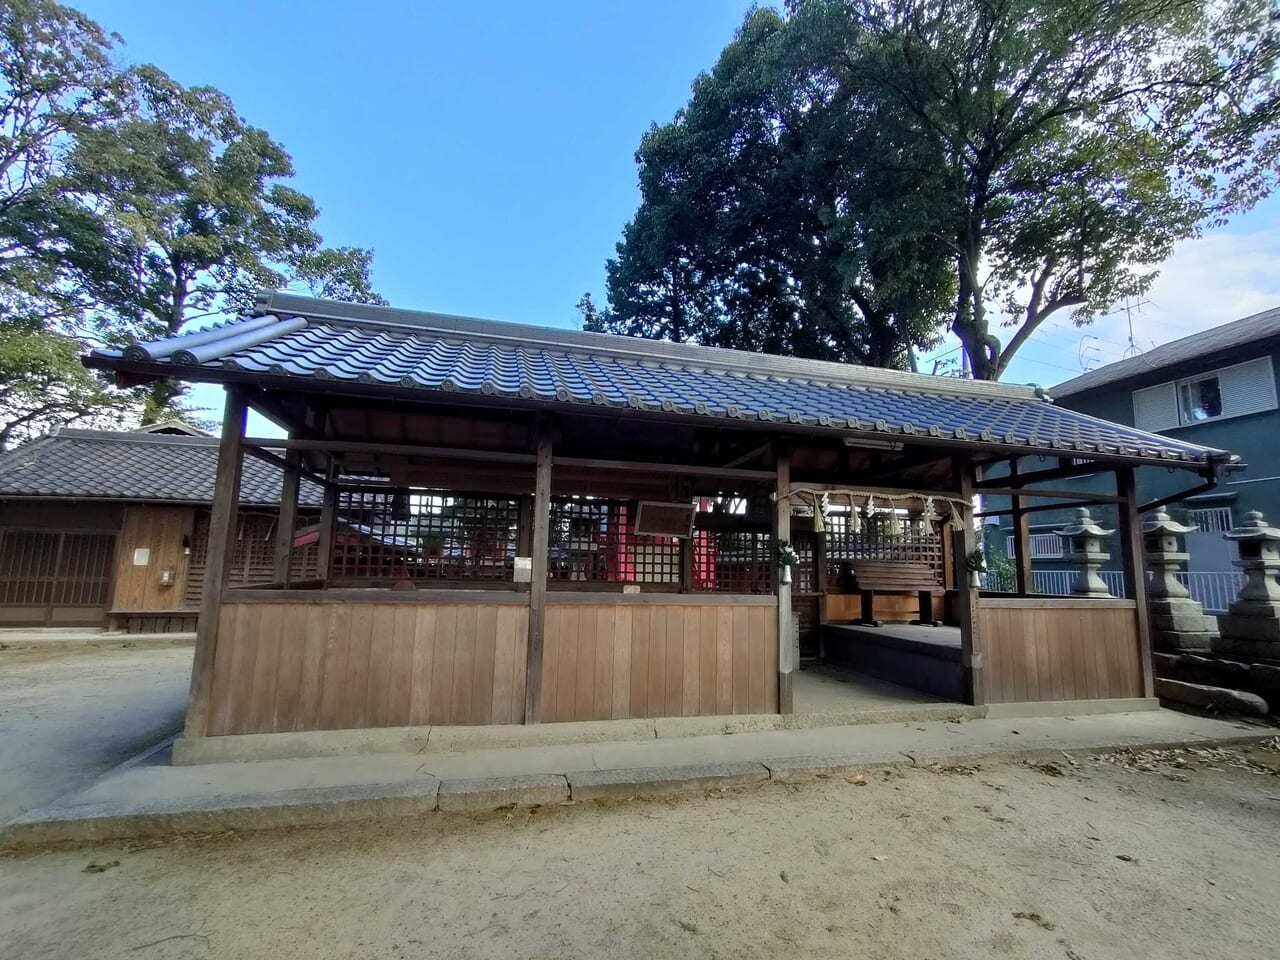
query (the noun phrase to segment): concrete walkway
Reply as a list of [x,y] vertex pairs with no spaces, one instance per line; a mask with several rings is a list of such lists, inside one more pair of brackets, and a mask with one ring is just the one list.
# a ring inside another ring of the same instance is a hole
[[1258,740],[1276,733],[1273,728],[1157,710],[1064,718],[986,719],[760,732],[611,743],[584,743],[435,753],[306,758],[174,767],[161,752],[143,762],[113,771],[88,788],[16,819],[0,835],[0,845],[10,847],[225,830],[244,830],[420,815],[434,811],[481,812],[512,804],[529,805],[648,795],[844,773],[877,765],[971,762],[983,758],[1105,751],[1119,748]]
[[1,628],[0,633],[0,651],[47,650],[96,648],[159,649],[175,647],[194,647],[195,632],[151,633],[131,633],[93,628]]

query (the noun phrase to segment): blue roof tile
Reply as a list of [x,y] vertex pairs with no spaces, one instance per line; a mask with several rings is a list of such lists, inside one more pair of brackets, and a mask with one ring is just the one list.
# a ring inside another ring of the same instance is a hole
[[[326,302],[275,294],[267,304],[292,307],[274,324],[245,333],[236,322],[221,327],[227,340],[242,334],[238,344],[196,366],[181,366],[170,359],[127,360],[118,352],[94,351],[89,364],[108,368],[143,365],[182,379],[218,379],[218,371],[227,369],[283,378],[318,378],[415,390],[497,395],[564,404],[608,405],[705,417],[813,425],[867,433],[953,440],[982,440],[1025,449],[1102,454],[1196,466],[1227,455],[1218,451],[1098,419],[1049,403],[1030,388],[956,380],[746,353]],[[171,341],[156,353],[175,355]]]

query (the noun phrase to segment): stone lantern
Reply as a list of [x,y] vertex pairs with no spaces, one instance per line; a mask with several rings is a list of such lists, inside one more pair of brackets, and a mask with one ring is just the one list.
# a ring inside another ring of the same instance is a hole
[[1087,507],[1078,507],[1073,522],[1054,532],[1064,540],[1064,559],[1079,565],[1079,572],[1071,588],[1071,594],[1098,597],[1111,597],[1106,585],[1097,572],[1103,563],[1110,558],[1110,554],[1102,550],[1102,539],[1115,533],[1099,527],[1092,519]]
[[1260,511],[1251,511],[1245,515],[1243,523],[1224,534],[1224,538],[1237,544],[1238,557],[1234,564],[1245,573],[1247,580],[1225,615],[1219,618],[1221,637],[1212,648],[1218,652],[1249,656],[1280,657],[1280,585],[1275,578],[1280,571],[1280,529],[1268,525]]
[[1165,511],[1160,510],[1144,521],[1141,527],[1145,557],[1152,574],[1148,587],[1148,606],[1151,613],[1152,640],[1154,649],[1165,651],[1191,650],[1208,651],[1218,635],[1215,619],[1205,614],[1201,605],[1193,599],[1176,575],[1189,556],[1182,546],[1181,537],[1198,528],[1174,522]]

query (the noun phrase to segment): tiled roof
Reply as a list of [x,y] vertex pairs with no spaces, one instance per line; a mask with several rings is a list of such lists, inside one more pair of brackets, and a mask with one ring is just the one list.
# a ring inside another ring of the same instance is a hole
[[[212,499],[218,454],[218,439],[165,434],[65,429],[0,454],[0,496],[18,496],[209,503]],[[242,475],[242,505],[276,505],[279,501],[282,472],[273,465],[246,455]],[[299,494],[301,504],[319,506],[322,494],[320,488],[304,479]]]
[[1049,392],[1056,397],[1065,397],[1106,385],[1274,337],[1280,337],[1280,306],[1157,347],[1149,351],[1099,367],[1052,388]]
[[285,388],[300,381],[322,381],[326,391],[357,393],[380,389],[402,394],[504,397],[543,404],[628,408],[637,411],[731,421],[813,426],[853,435],[985,442],[1066,456],[1070,452],[1193,465],[1226,456],[1221,452],[1093,418],[1052,404],[1027,387],[960,380],[799,359],[308,299],[276,292],[260,301],[265,314],[198,333],[131,347],[123,352],[95,351],[87,361],[91,366],[209,381],[250,378]]

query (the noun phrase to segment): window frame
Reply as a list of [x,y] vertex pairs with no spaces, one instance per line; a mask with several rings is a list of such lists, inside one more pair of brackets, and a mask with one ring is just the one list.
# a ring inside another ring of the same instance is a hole
[[[1213,422],[1232,416],[1226,412],[1226,402],[1219,370],[1212,371],[1175,381],[1175,396],[1179,426],[1184,427]],[[1183,400],[1185,389],[1188,402],[1192,401],[1192,388],[1209,380],[1216,381],[1219,413],[1201,418],[1192,418],[1184,408]]]

